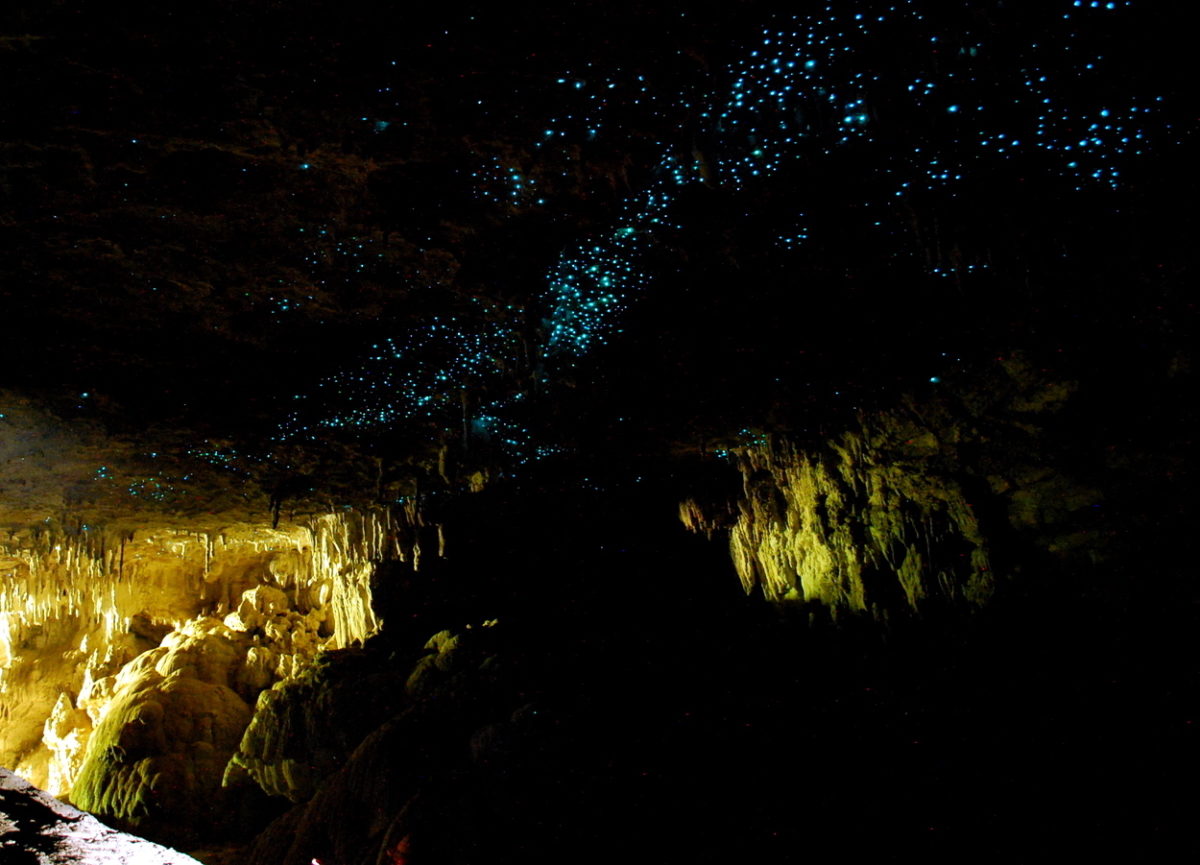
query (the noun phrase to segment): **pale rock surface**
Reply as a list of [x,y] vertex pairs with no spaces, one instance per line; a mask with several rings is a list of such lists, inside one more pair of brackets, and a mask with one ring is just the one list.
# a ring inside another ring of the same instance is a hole
[[6,769],[0,768],[0,862],[15,865],[166,865],[199,865],[198,861],[183,853],[107,827],[90,815],[57,800]]
[[66,693],[62,693],[44,726],[42,740],[51,753],[48,772],[50,787],[57,789],[69,789],[82,764],[86,745],[91,734],[92,722],[86,710],[74,706]]

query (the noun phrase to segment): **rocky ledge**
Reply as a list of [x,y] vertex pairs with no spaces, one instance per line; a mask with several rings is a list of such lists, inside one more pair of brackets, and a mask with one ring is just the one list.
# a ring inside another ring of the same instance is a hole
[[0,768],[0,860],[7,865],[99,865],[103,863],[120,863],[126,865],[185,865],[198,861],[183,853],[107,827],[95,818],[52,797],[5,769]]

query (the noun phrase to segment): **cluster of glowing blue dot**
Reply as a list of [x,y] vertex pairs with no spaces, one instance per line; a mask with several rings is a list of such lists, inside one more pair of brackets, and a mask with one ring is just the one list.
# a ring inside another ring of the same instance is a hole
[[[688,215],[678,205],[680,190],[695,186],[719,187],[733,194],[786,177],[787,168],[846,150],[861,162],[879,196],[861,202],[875,227],[893,236],[904,233],[904,204],[915,196],[957,198],[965,182],[1019,159],[1021,169],[1063,182],[1065,190],[1118,188],[1129,160],[1173,140],[1161,95],[1135,93],[1108,73],[1103,40],[1115,38],[1132,3],[1047,0],[1026,44],[991,44],[985,16],[1001,13],[1002,3],[974,15],[969,4],[958,4],[955,16],[925,1],[847,2],[772,23],[719,75],[709,93],[684,97],[656,92],[644,75],[588,68],[566,72],[546,82],[547,99],[562,107],[536,120],[538,131],[526,148],[525,167],[507,155],[484,155],[470,177],[476,196],[511,212],[555,203],[536,179],[561,149],[620,134],[618,106],[668,106],[696,119],[690,140],[663,140],[643,187],[627,195],[609,228],[574,241],[549,265],[530,320],[542,322],[544,337],[537,353],[550,370],[568,366],[619,332],[631,305],[655,283],[647,252]],[[445,414],[457,404],[462,388],[495,385],[518,343],[511,327],[502,323],[434,317],[425,326],[377,345],[358,365],[323,381],[302,400],[322,408],[295,412],[280,434],[288,440],[324,429],[374,427]],[[526,432],[506,417],[520,393],[475,410],[472,428],[529,459],[538,455]],[[776,246],[789,250],[820,242],[820,218],[806,211],[778,230]],[[962,279],[989,269],[989,262],[961,257],[928,261],[928,275]],[[352,240],[338,248],[361,270],[372,258],[371,244]]]
[[462,390],[490,379],[498,372],[503,358],[513,354],[512,332],[500,328],[484,330],[458,320],[435,316],[426,326],[407,335],[403,341],[391,337],[371,346],[371,353],[356,366],[319,382],[315,393],[294,396],[299,403],[316,403],[316,412],[298,406],[280,430],[281,441],[308,438],[323,429],[357,429],[390,425],[419,415],[437,417],[459,401]]
[[316,269],[336,264],[342,271],[357,274],[368,272],[374,264],[385,257],[380,239],[375,237],[365,236],[335,237],[327,226],[318,226],[314,228],[299,228],[300,233],[314,236],[320,240],[320,246],[314,245],[309,248],[305,261],[310,268]]
[[653,103],[658,97],[647,83],[644,75],[628,76],[615,69],[603,75],[591,67],[579,73],[568,72],[556,79],[556,83],[581,97],[578,105],[565,110],[562,114],[547,119],[541,139],[532,143],[535,150],[553,142],[557,139],[595,140],[608,123],[608,115],[618,106],[629,104],[636,105]]
[[535,205],[540,206],[546,204],[546,199],[542,197],[537,189],[537,179],[526,176],[517,165],[506,161],[496,154],[490,154],[480,167],[473,171],[471,175],[477,195],[514,209]]
[[617,226],[599,237],[585,239],[563,253],[549,271],[544,299],[547,324],[546,354],[550,357],[583,355],[605,339],[606,334],[620,331],[620,320],[630,301],[649,286],[653,274],[642,264],[645,252],[655,233],[669,224],[672,198],[666,187],[674,181],[669,174],[643,193],[630,196],[625,200]]

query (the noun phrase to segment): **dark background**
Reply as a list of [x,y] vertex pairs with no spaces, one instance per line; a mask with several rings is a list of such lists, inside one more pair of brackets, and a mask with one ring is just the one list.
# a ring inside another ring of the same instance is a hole
[[[795,861],[837,853],[850,861],[1038,861],[1117,849],[1152,858],[1193,846],[1196,667],[1192,471],[1196,102],[1183,4],[1148,4],[1117,31],[1094,34],[1114,55],[1110,81],[1165,96],[1178,141],[1129,166],[1122,188],[1076,190],[1028,161],[976,172],[959,200],[915,196],[890,240],[880,241],[854,203],[877,192],[873,167],[937,127],[884,102],[874,145],[818,152],[743,190],[691,186],[649,256],[658,280],[612,343],[535,388],[532,363],[516,362],[503,387],[532,394],[521,421],[570,455],[521,471],[477,442],[462,467],[491,464],[510,478],[476,498],[432,500],[428,507],[460,531],[434,582],[392,599],[411,621],[388,636],[379,664],[444,626],[498,616],[509,625],[501,651],[518,671],[508,702],[542,704],[553,719],[502,769],[467,770],[447,758],[415,819],[431,861],[513,861],[590,850],[638,861]],[[458,417],[316,442],[281,468],[267,455],[293,397],[354,362],[372,341],[423,326],[431,317],[516,306],[535,346],[545,274],[562,248],[611,225],[625,196],[647,185],[663,139],[688,150],[704,125],[678,95],[721,91],[723,71],[781,4],[751,2],[494,4],[230,3],[6,3],[0,20],[0,385],[37,397],[64,418],[96,421],[118,438],[224,442],[257,454],[272,496],[372,497],[328,467],[340,458],[420,462],[458,428]],[[740,592],[721,545],[682,535],[670,508],[693,490],[737,494],[737,474],[698,457],[750,428],[813,442],[907,394],[936,399],[935,375],[969,394],[1014,349],[1047,375],[1079,382],[1068,416],[1048,421],[1047,461],[1109,492],[1103,563],[1062,562],[1022,538],[997,548],[1022,574],[985,612],[879,623],[778,612]],[[553,156],[531,148],[563,98],[548,82],[589,68],[647,77],[660,97],[651,105],[613,105],[604,136]],[[947,28],[981,26],[999,46],[1053,26],[1050,3],[939,6]],[[481,199],[473,171],[492,155],[535,172],[548,205],[500,209]],[[945,243],[994,262],[971,280],[931,278],[923,242],[935,221]],[[786,256],[767,241],[800,204],[818,220],[820,241]],[[919,64],[901,42],[873,42],[868,60],[901,78]]]

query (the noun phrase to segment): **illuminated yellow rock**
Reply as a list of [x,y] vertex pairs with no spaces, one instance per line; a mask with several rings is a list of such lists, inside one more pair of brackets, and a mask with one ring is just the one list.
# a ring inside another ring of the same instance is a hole
[[0,532],[0,760],[57,796],[68,796],[97,812],[129,822],[191,808],[206,796],[171,798],[155,791],[168,788],[214,792],[260,692],[303,671],[317,651],[360,644],[381,627],[372,605],[371,578],[383,559],[416,557],[399,539],[408,528],[386,511],[363,514],[347,511],[289,525],[237,523],[220,527],[151,526],[101,533]]
[[[192,486],[175,490],[176,499],[157,502],[138,496],[155,485],[145,476],[163,471],[161,454],[144,454],[136,442],[114,439],[85,421],[60,419],[32,399],[0,391],[0,765],[14,767],[55,795],[68,795],[85,740],[118,695],[117,673],[138,656],[161,647],[180,650],[162,662],[202,681],[218,668],[228,674],[221,683],[251,702],[259,691],[304,669],[320,648],[339,648],[361,643],[381,626],[372,604],[371,581],[384,558],[417,564],[424,544],[431,552],[440,549],[440,529],[424,526],[414,499],[390,509],[344,510],[280,521],[264,491],[242,476],[219,470],[199,477],[195,465],[176,472]],[[214,618],[229,632],[221,641],[204,640],[191,623]]]
[[992,593],[993,581],[987,545],[970,502],[957,481],[938,460],[943,445],[932,432],[898,416],[885,415],[807,451],[783,441],[754,443],[731,451],[744,481],[742,493],[733,507],[707,509],[691,501],[682,503],[680,517],[689,528],[711,534],[727,528],[732,559],[746,592],[759,588],[767,599],[776,602],[818,602],[834,610],[871,611],[881,615],[899,608],[919,609],[926,598],[939,598],[981,603]]
[[250,708],[229,686],[187,675],[191,672],[216,673],[216,667],[206,670],[185,664],[164,676],[160,671],[161,661],[172,667],[170,649],[152,667],[144,663],[118,677],[120,687],[89,740],[86,755],[72,789],[72,800],[81,808],[128,825],[157,830],[157,834],[186,838],[220,825],[220,781],[226,764],[250,718]]
[[48,771],[50,787],[69,791],[73,784],[84,758],[84,750],[92,731],[92,722],[86,710],[75,707],[66,693],[61,693],[50,716],[44,724],[42,741],[50,752]]
[[249,631],[263,626],[264,622],[274,616],[287,613],[291,606],[287,595],[281,590],[271,586],[259,585],[243,593],[236,610],[225,618],[225,624],[232,629],[240,631]]
[[883,604],[891,585],[899,586],[907,606],[914,609],[930,595],[983,601],[991,589],[991,576],[985,544],[972,510],[957,482],[932,471],[914,471],[912,466],[875,463],[862,435],[848,434],[818,455],[806,455],[786,446],[748,448],[741,456],[746,493],[729,539],[733,558],[747,592],[757,584],[770,600],[815,600],[834,608],[861,610]]
[[861,414],[841,435],[803,444],[763,436],[725,448],[742,477],[742,493],[729,501],[681,503],[680,518],[689,529],[711,535],[727,532],[732,559],[746,592],[757,589],[774,602],[816,602],[837,610],[868,611],[881,616],[944,602],[985,603],[996,587],[988,532],[1010,536],[1022,532],[1031,543],[1054,555],[1067,555],[1087,542],[1095,556],[1095,542],[1075,524],[1102,499],[1098,491],[1073,479],[1061,455],[1061,445],[1045,439],[1041,426],[1073,396],[1074,384],[1055,380],[1017,353],[954,389],[941,388],[919,400],[903,395],[892,409]]

